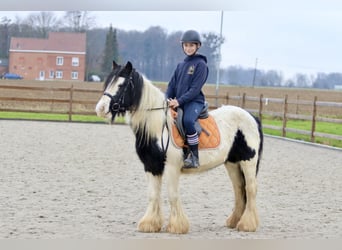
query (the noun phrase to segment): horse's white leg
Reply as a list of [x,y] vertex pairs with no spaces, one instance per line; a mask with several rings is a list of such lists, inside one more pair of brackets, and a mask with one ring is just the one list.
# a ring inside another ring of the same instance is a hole
[[149,203],[145,214],[139,222],[138,225],[138,230],[142,232],[158,232],[161,230],[163,223],[163,217],[161,207],[161,202],[160,197],[162,180],[162,176],[153,176],[151,173],[147,172],[148,188]]
[[189,230],[189,221],[186,215],[183,210],[181,200],[179,196],[179,185],[180,169],[175,166],[167,166],[165,169],[167,178],[167,182],[168,192],[170,207],[170,213],[169,222],[166,230],[170,233],[183,234],[187,233]]
[[240,220],[237,225],[237,229],[240,231],[256,231],[259,224],[258,213],[257,214],[256,201],[257,188],[256,175],[256,161],[252,160],[252,161],[241,162],[241,168],[244,174],[245,179],[246,201],[246,207],[244,212]]
[[240,169],[239,165],[227,162],[225,166],[228,172],[230,178],[232,182],[233,190],[234,190],[235,202],[233,211],[231,214],[228,218],[226,222],[227,227],[231,228],[235,228],[237,225],[245,209],[246,204],[245,183],[243,174]]

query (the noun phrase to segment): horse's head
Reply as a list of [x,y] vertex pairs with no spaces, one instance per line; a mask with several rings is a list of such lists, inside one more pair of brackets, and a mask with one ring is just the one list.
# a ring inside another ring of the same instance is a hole
[[134,111],[139,103],[141,91],[140,85],[141,87],[142,78],[140,74],[133,69],[131,62],[127,62],[125,66],[118,65],[114,60],[113,65],[112,71],[107,78],[104,84],[104,91],[103,95],[98,102],[95,110],[98,116],[105,118],[113,122],[116,115],[124,115],[128,111]]

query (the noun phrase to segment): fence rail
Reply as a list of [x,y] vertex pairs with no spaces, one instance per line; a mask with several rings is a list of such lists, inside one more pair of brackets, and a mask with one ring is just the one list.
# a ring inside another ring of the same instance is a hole
[[[95,94],[100,95],[102,91],[97,90],[74,88],[73,86],[61,88],[21,86],[16,86],[0,85],[0,89],[21,91],[19,92],[24,93],[28,91],[38,92],[39,91],[47,93],[54,93],[54,94],[63,92],[66,96],[63,98],[45,98],[44,95],[37,97],[37,95],[33,95],[33,97],[0,96],[0,102],[12,102],[12,105],[7,105],[4,107],[0,107],[0,111],[21,112],[43,113],[60,114],[68,114],[68,120],[72,122],[72,115],[95,115],[94,110],[76,110],[73,108],[75,104],[82,105],[89,105],[94,106],[97,100],[93,98],[90,100],[85,100],[75,99],[75,93],[80,93]],[[65,104],[66,108],[57,110],[51,110],[51,105],[55,104]],[[39,103],[39,108],[32,106],[28,105],[24,108],[18,108],[20,102],[21,104],[34,103]]]
[[[315,142],[315,138],[319,137],[338,140],[342,140],[342,136],[340,135],[324,133],[316,131],[316,122],[318,121],[331,123],[342,124],[342,119],[318,116],[317,111],[317,107],[327,107],[336,108],[336,114],[340,117],[342,117],[342,103],[336,102],[317,101],[317,96],[315,96],[313,101],[303,100],[288,100],[287,94],[284,98],[264,98],[262,94],[258,97],[246,96],[245,94],[237,96],[230,96],[228,94],[219,96],[213,95],[206,95],[206,99],[215,99],[215,103],[218,103],[218,100],[223,100],[223,104],[230,104],[230,100],[240,101],[240,106],[250,112],[256,114],[261,121],[264,115],[281,118],[283,122],[281,126],[267,125],[263,124],[264,128],[281,131],[283,137],[286,137],[286,133],[290,132],[303,135],[309,135],[311,142]],[[305,130],[290,128],[286,126],[289,119],[298,120],[304,120],[311,121],[311,130]],[[290,104],[311,106],[312,110],[311,114],[297,114],[289,113],[288,107]],[[264,110],[265,104],[268,105],[271,103],[282,104],[282,111]],[[257,109],[254,109],[246,107],[246,101],[257,103],[258,105]],[[217,108],[214,104],[211,108]]]
[[[313,101],[303,100],[289,100],[287,95],[283,98],[263,97],[263,93],[259,96],[248,96],[244,94],[237,96],[233,96],[228,93],[224,95],[206,95],[210,109],[218,108],[217,106],[230,104],[239,106],[256,115],[262,120],[264,116],[270,116],[282,119],[282,126],[275,126],[264,124],[264,128],[281,131],[281,134],[284,138],[288,132],[310,136],[310,141],[315,142],[315,137],[320,137],[338,140],[342,140],[342,135],[322,133],[316,131],[316,121],[332,123],[342,124],[342,111],[342,103],[338,102],[334,102],[318,101],[316,96]],[[95,115],[94,108],[98,99],[103,92],[99,90],[78,88],[72,87],[42,87],[22,86],[0,85],[0,111],[21,112],[47,113],[56,114],[68,114],[68,121],[72,121],[72,115]],[[303,130],[290,128],[286,125],[289,119],[296,120],[304,120],[311,121],[311,130]],[[321,107],[328,107],[336,110],[336,114],[337,118],[327,117],[318,115],[317,109]],[[311,112],[303,114],[298,111],[302,106],[308,106],[311,110]],[[289,111],[289,105],[295,106],[295,114]],[[64,105],[58,109],[54,109],[54,105]],[[33,94],[38,91],[41,94]],[[278,105],[273,108],[272,105]]]

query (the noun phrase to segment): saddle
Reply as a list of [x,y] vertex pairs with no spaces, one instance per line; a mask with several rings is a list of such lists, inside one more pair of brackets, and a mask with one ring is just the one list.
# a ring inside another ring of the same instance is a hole
[[[198,119],[195,123],[195,128],[199,136],[199,149],[216,148],[220,143],[220,136],[218,128],[215,121],[208,111],[209,104],[206,102],[204,107],[201,112]],[[174,120],[171,131],[172,131],[172,140],[175,145],[183,149],[189,147],[186,143],[186,137],[185,130],[183,124],[183,110],[178,107],[176,111],[171,108],[171,114]]]

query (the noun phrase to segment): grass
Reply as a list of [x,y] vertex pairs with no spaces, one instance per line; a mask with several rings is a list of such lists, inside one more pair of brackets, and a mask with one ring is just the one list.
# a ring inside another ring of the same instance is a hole
[[[0,119],[9,119],[30,120],[52,121],[69,121],[69,115],[67,114],[60,114],[42,113],[20,112],[1,112],[0,110]],[[107,122],[102,118],[100,118],[95,115],[72,115],[72,121],[74,122],[105,123]],[[115,119],[115,123],[124,123],[125,121],[123,117],[116,117]]]
[[[69,121],[69,117],[68,114],[57,114],[41,113],[19,112],[0,112],[0,118],[5,119],[9,119],[30,120],[35,120],[54,121]],[[73,115],[72,117],[72,121],[83,122],[104,122],[104,120],[94,115]]]
[[[342,135],[342,126],[336,123],[320,122],[316,122],[316,126],[315,131],[318,132],[336,135]],[[291,128],[309,131],[311,131],[311,125],[312,127],[311,121],[301,120],[288,120],[286,126],[286,127]],[[315,137],[315,142],[318,143],[332,146],[342,148],[342,141],[339,140],[320,137]],[[310,135],[304,135],[291,132],[286,132],[286,137],[298,140],[311,141]],[[273,119],[269,117],[267,118],[263,118],[262,123],[266,125],[271,125],[281,127],[283,122],[281,119]],[[265,134],[280,136],[282,135],[282,131],[265,128],[263,130]]]
[[[66,114],[55,114],[41,113],[19,112],[0,112],[0,119],[12,119],[33,120],[56,121],[69,121],[69,116]],[[316,131],[329,134],[342,135],[342,127],[340,124],[324,122],[316,122]],[[290,120],[286,123],[288,128],[292,128],[309,131],[311,130],[311,121],[299,120]],[[98,117],[94,115],[72,115],[72,121],[77,122],[85,122],[106,123],[103,119]],[[332,146],[342,148],[342,141],[338,140],[319,137],[315,137],[315,142],[318,143]],[[282,120],[270,117],[266,117],[262,119],[263,124],[264,124],[282,127]],[[303,135],[290,132],[286,132],[286,137],[298,140],[310,141],[310,135]],[[277,136],[281,136],[281,131],[265,128],[263,130],[265,134],[273,135]],[[125,121],[123,117],[117,117],[114,123],[124,123]]]
[[[316,127],[315,131],[318,132],[327,133],[331,134],[342,135],[342,126],[336,123],[320,122],[316,122]],[[312,125],[311,121],[303,120],[288,120],[287,123],[286,127],[298,129],[311,131],[311,127]],[[283,122],[281,119],[263,118],[262,121],[263,124],[273,125],[275,126],[279,126],[281,127]]]

